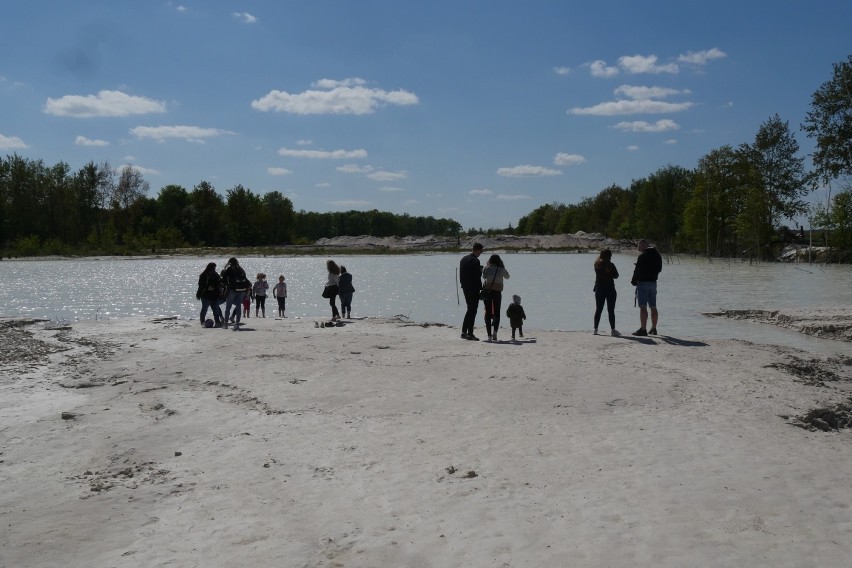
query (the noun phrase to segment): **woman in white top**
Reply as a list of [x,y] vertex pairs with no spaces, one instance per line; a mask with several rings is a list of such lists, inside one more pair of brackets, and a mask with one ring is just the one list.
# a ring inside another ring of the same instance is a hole
[[336,305],[336,301],[338,293],[338,286],[340,274],[340,267],[332,260],[327,260],[328,279],[325,285],[325,290],[323,296],[329,298],[329,302],[332,309],[332,321],[338,321],[340,317],[339,311]]
[[510,276],[498,254],[493,254],[489,259],[482,273],[483,281],[483,288],[486,292],[486,296],[483,301],[485,305],[485,321],[487,332],[488,341],[497,341],[497,332],[499,327],[502,296],[502,292],[504,287],[504,279],[508,279]]

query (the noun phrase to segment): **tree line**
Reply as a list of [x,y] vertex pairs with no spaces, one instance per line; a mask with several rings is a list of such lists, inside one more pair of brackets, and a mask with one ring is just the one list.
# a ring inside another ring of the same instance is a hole
[[380,236],[424,234],[458,235],[463,227],[455,220],[387,213],[375,210],[319,213],[294,210],[291,200],[276,190],[260,196],[239,184],[222,195],[209,183],[204,180],[190,190],[178,185],[167,185],[154,197],[148,197],[149,185],[138,170],[128,165],[116,170],[107,163],[89,163],[75,172],[64,162],[52,166],[14,154],[0,160],[0,242],[6,255],[69,254],[122,254],[198,246],[267,246],[311,243],[322,237],[365,234]]
[[[833,65],[833,76],[813,94],[810,111],[801,127],[816,143],[812,170],[808,171],[789,125],[776,114],[760,125],[753,141],[735,147],[727,145],[712,150],[700,158],[695,169],[669,165],[624,187],[613,185],[576,204],[551,203],[543,205],[520,219],[516,228],[517,234],[548,234],[594,232],[621,239],[651,238],[664,250],[690,252],[718,256],[772,257],[780,245],[802,237],[803,231],[787,228],[782,222],[806,215],[812,227],[826,229],[822,234],[825,244],[852,251],[852,73],[852,55],[847,61]],[[822,204],[810,207],[803,198],[820,185],[831,187],[832,182],[838,182],[840,191]]]

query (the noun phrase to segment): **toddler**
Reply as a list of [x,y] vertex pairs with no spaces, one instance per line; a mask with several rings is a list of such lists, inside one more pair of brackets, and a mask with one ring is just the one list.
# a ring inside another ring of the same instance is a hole
[[250,312],[252,297],[251,291],[249,290],[244,294],[243,299],[243,317],[247,318],[250,317]]
[[506,314],[510,321],[512,332],[512,340],[515,340],[516,329],[522,339],[524,336],[522,328],[523,326],[523,321],[526,317],[523,307],[521,305],[521,298],[518,294],[511,297],[513,301],[507,309]]

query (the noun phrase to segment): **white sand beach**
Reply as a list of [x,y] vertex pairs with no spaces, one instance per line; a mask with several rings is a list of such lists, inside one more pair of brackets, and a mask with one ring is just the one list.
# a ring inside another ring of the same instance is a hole
[[571,567],[848,566],[852,557],[852,432],[849,428],[852,390],[852,360],[736,341],[701,341],[680,335],[634,338],[527,329],[523,340],[492,343],[462,341],[456,327],[374,319],[351,320],[341,327],[317,328],[312,319],[249,319],[241,332],[201,328],[196,321],[131,319],[77,323],[62,329],[2,320],[0,394],[0,567],[388,567]]

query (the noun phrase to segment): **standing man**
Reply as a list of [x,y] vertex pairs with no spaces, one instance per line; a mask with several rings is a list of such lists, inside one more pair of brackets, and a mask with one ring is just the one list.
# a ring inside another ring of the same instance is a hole
[[462,326],[461,339],[480,341],[473,333],[474,325],[479,303],[479,295],[481,288],[481,281],[482,267],[479,258],[483,250],[483,244],[475,243],[472,248],[472,252],[461,259],[459,270],[459,278],[466,302],[467,307]]
[[[639,256],[637,260],[631,282],[636,288],[636,294],[640,311],[640,328],[632,335],[637,336],[657,335],[657,329],[658,313],[656,305],[657,283],[658,276],[662,268],[662,259],[655,247],[651,246],[647,240],[641,239],[638,244]],[[650,307],[651,317],[651,328],[647,331],[648,307]]]

